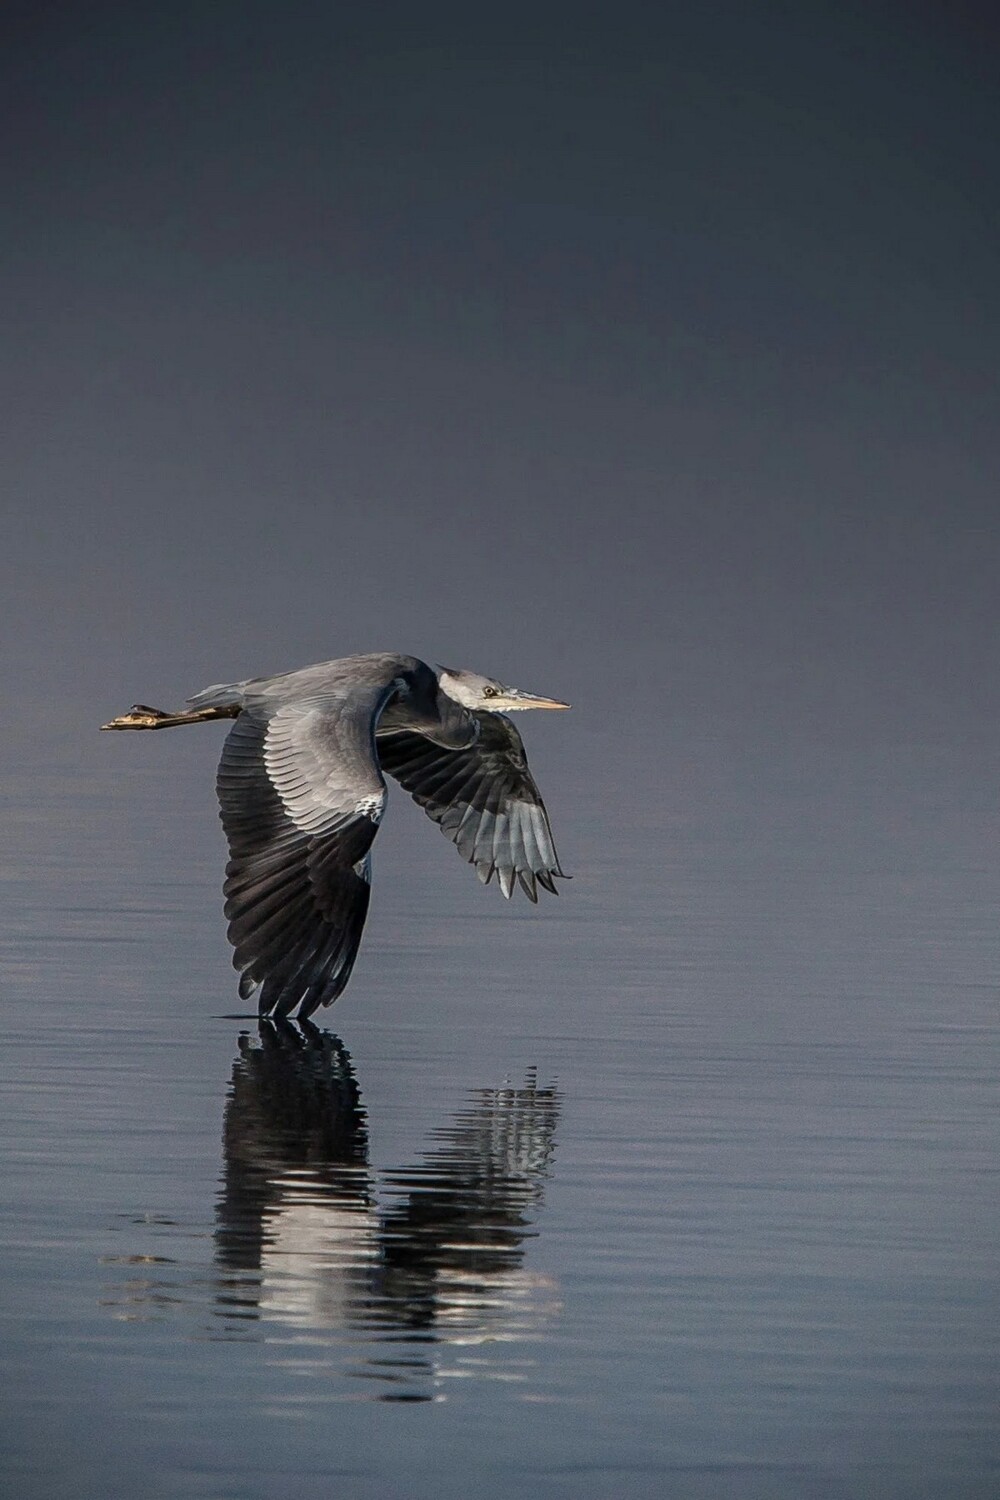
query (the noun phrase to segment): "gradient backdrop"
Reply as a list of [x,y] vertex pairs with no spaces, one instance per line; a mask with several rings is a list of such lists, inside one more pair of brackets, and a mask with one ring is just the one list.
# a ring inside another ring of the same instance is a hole
[[[976,6],[839,4],[470,7],[324,4],[8,5],[1,66],[4,133],[4,597],[10,694],[40,701],[6,726],[23,746],[87,704],[97,720],[138,697],[175,701],[207,682],[385,646],[469,665],[579,702],[579,731],[615,719],[748,734],[993,738],[996,712],[997,205],[994,35]],[[624,745],[632,800],[656,798],[660,773]]]
[[[99,737],[96,725],[138,700],[169,708],[205,685],[370,649],[403,650],[573,701],[574,713],[526,721],[525,737],[573,883],[557,905],[506,912],[399,796],[379,840],[370,931],[352,987],[332,1022],[349,1040],[376,1131],[399,1129],[401,1160],[459,1087],[502,1078],[512,1059],[559,1069],[568,1100],[547,1241],[568,1305],[553,1351],[593,1347],[594,1390],[618,1389],[621,1406],[578,1429],[565,1405],[565,1457],[619,1441],[639,1467],[622,1493],[649,1494],[669,1441],[654,1401],[664,1243],[702,1265],[692,1225],[724,1223],[722,1276],[693,1316],[692,1350],[742,1316],[742,1246],[791,1276],[790,1312],[760,1326],[810,1343],[815,1422],[826,1421],[842,1369],[860,1453],[872,1418],[944,1495],[985,1495],[989,1319],[979,1311],[996,1260],[985,1051],[995,1034],[998,880],[998,48],[992,7],[917,1],[606,4],[68,3],[8,0],[0,20],[2,416],[3,785],[12,809],[4,944],[19,1181],[62,1276],[78,1252],[75,1310],[97,1320],[94,1269],[128,1197],[108,1162],[191,1181],[187,1223],[209,1214],[234,1027],[209,1019],[236,1004],[219,900],[223,854],[211,787],[219,733]],[[61,1452],[33,1436],[57,1378],[30,1325],[14,1411],[21,1493],[42,1449],[67,1491],[106,1496],[115,1457],[74,1490],[75,1434],[96,1431],[72,1318],[61,1321],[32,1248],[23,1274],[60,1349]],[[847,1328],[840,1366],[794,1301],[801,1225],[817,1251],[822,1328]],[[558,1409],[537,1407],[525,1464],[545,1448]],[[580,1296],[571,1257],[585,1252],[604,1295]],[[727,1423],[707,1400],[691,1454]],[[628,1381],[599,1360],[622,1347],[638,1361]],[[718,1157],[701,1155],[701,1120],[716,1111]],[[750,1180],[758,1239],[743,1229],[742,1171]],[[896,1407],[896,1357],[919,1383]],[[123,1492],[163,1467],[141,1454]],[[439,1457],[428,1451],[426,1494],[441,1495]],[[150,1098],[159,1113],[139,1144],[132,1136]],[[251,1408],[240,1435],[270,1445]],[[804,1451],[796,1407],[786,1451]],[[736,1369],[732,1423],[747,1416]],[[118,1353],[127,1411],[132,1371]]]

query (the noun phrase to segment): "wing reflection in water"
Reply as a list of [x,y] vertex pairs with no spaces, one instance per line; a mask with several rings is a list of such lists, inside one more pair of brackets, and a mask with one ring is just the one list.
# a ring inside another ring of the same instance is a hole
[[[216,1311],[225,1318],[275,1320],[309,1341],[406,1342],[409,1357],[371,1359],[360,1373],[395,1382],[435,1373],[430,1351],[412,1345],[466,1345],[523,1338],[547,1319],[556,1304],[553,1283],[526,1270],[523,1261],[552,1157],[559,1094],[528,1076],[523,1086],[477,1090],[448,1123],[438,1128],[416,1165],[381,1174],[378,1186],[367,1162],[367,1124],[349,1055],[339,1040],[310,1024],[261,1022],[258,1039],[241,1036],[224,1123],[225,1176],[217,1208],[216,1257],[219,1276]],[[409,1391],[402,1399],[429,1399]]]
[[558,1102],[554,1089],[540,1089],[531,1076],[523,1088],[480,1089],[448,1125],[438,1128],[421,1164],[390,1174],[387,1184],[392,1199],[381,1221],[380,1296],[371,1309],[373,1320],[399,1328],[449,1330],[468,1339],[501,1335],[532,1303],[539,1283],[522,1268],[525,1239],[534,1235],[531,1212],[541,1204],[542,1186],[552,1154]]
[[217,1210],[217,1263],[224,1274],[219,1302],[228,1314],[267,1312],[324,1323],[340,1321],[353,1292],[363,1293],[365,1267],[378,1251],[365,1118],[349,1054],[337,1038],[309,1024],[264,1021],[257,1046],[246,1033],[240,1037],[223,1127],[224,1182]]

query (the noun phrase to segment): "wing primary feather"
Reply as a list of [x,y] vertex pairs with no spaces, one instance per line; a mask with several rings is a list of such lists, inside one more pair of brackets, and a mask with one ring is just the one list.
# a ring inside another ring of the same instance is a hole
[[395,777],[456,846],[461,856],[474,865],[479,882],[488,885],[495,875],[502,893],[508,900],[519,886],[529,900],[536,902],[539,888],[555,893],[552,875],[560,873],[542,800],[528,768],[522,742],[515,726],[504,716],[486,713],[479,715],[480,733],[475,745],[457,750],[439,748],[418,734],[403,730],[379,737],[376,747],[384,770]]
[[217,783],[221,815],[231,850],[223,893],[241,996],[246,999],[259,987],[258,1003],[261,1015],[310,1014],[319,1003],[328,1003],[343,990],[358,952],[371,890],[354,868],[365,862],[378,825],[366,812],[384,802],[384,782],[372,751],[371,727],[376,702],[385,701],[383,685],[362,703],[251,704],[235,721],[224,747]]

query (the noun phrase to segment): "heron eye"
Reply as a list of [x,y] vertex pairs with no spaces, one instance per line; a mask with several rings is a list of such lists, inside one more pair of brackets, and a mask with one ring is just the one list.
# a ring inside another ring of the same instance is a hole
[[483,691],[483,696],[487,698],[493,698],[499,696],[499,689],[491,686],[486,686]]

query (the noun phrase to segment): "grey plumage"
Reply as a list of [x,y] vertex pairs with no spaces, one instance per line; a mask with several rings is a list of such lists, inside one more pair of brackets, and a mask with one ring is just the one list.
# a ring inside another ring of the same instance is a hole
[[517,881],[532,902],[537,902],[537,885],[556,895],[555,877],[563,877],[542,799],[528,769],[522,739],[512,722],[503,715],[487,712],[477,715],[481,733],[473,747],[449,751],[417,733],[392,732],[376,735],[380,765],[401,784],[453,842],[464,859],[475,865],[478,877],[485,885],[495,876],[508,900]]
[[259,1014],[305,1018],[343,993],[357,956],[369,904],[371,872],[370,852],[386,802],[385,771],[398,780],[488,883],[495,874],[505,898],[519,885],[533,903],[539,886],[555,895],[557,878],[563,878],[544,805],[529,770],[518,731],[499,709],[565,708],[558,700],[535,697],[471,673],[431,668],[415,657],[378,653],[332,661],[278,676],[210,687],[191,699],[189,712],[170,715],[139,707],[103,728],[157,728],[221,717],[236,719],[223,748],[217,781],[221,816],[230,851],[224,888],[228,933],[244,999],[259,987]]

